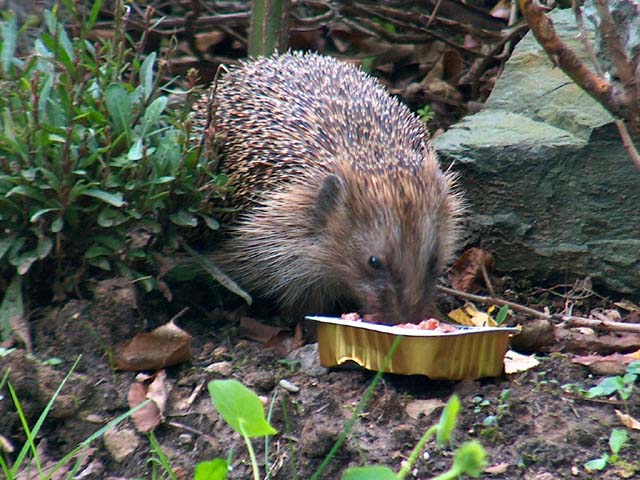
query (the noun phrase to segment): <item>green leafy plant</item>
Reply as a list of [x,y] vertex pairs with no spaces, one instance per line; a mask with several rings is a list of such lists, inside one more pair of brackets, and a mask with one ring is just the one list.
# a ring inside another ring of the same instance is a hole
[[[28,55],[20,55],[15,48],[22,33],[14,16],[7,16],[0,24],[0,217],[4,232],[0,241],[0,286],[10,284],[14,291],[23,289],[16,278],[27,279],[33,285],[39,273],[46,271],[46,285],[56,294],[78,291],[88,271],[114,273],[133,279],[147,291],[159,287],[160,258],[180,246],[180,236],[198,228],[217,230],[211,198],[221,194],[227,178],[212,171],[212,163],[203,158],[193,137],[189,114],[194,96],[195,72],[187,75],[187,88],[182,90],[161,82],[165,62],[153,53],[142,59],[143,44],[134,49],[120,20],[115,21],[113,37],[92,41],[88,37],[103,3],[98,0],[87,13],[71,10],[71,16],[81,27],[73,38],[58,19],[57,9],[43,12],[43,27]],[[180,109],[169,109],[169,93],[179,98]],[[123,2],[116,2],[115,20],[123,17]],[[64,5],[73,10],[75,4],[67,0]],[[0,326],[0,336],[6,336],[6,327]]]
[[606,377],[600,381],[597,385],[589,389],[585,395],[588,398],[592,398],[604,396],[606,397],[617,394],[625,405],[625,409],[628,410],[628,400],[636,389],[635,383],[640,373],[640,361],[631,363],[627,366],[625,374],[616,376]]
[[417,110],[416,112],[421,119],[426,123],[434,119],[435,117],[435,113],[431,107],[427,104]]
[[[236,380],[214,380],[207,385],[213,403],[217,411],[229,426],[244,439],[249,454],[254,480],[260,480],[260,475],[256,457],[251,440],[252,438],[272,435],[278,432],[266,421],[262,404],[256,394]],[[201,463],[196,466],[195,480],[223,480],[227,477],[229,461],[221,459],[214,459],[213,461]]]
[[586,469],[600,471],[605,469],[609,465],[617,463],[619,460],[619,453],[628,440],[628,432],[623,429],[612,429],[609,439],[609,447],[612,454],[605,453],[599,458],[588,461],[584,465]]
[[[460,409],[460,402],[457,396],[453,395],[449,400],[441,415],[439,423],[428,429],[415,446],[408,459],[398,473],[394,473],[390,468],[383,466],[371,466],[352,468],[348,469],[343,476],[343,480],[401,480],[406,478],[424,448],[425,444],[431,437],[436,436],[438,445],[442,446],[451,440],[451,436],[455,426],[457,416]],[[456,450],[452,467],[447,471],[437,476],[434,480],[449,480],[459,478],[462,474],[475,478],[480,476],[487,463],[485,451],[478,442],[471,441],[465,443]]]

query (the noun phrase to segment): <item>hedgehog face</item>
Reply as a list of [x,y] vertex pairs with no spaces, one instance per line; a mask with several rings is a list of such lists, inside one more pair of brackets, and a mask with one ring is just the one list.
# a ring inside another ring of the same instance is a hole
[[447,182],[438,171],[434,177],[431,170],[422,175],[413,171],[398,171],[369,175],[350,175],[349,171],[327,177],[320,188],[317,203],[322,229],[324,263],[332,267],[331,277],[341,279],[342,295],[358,305],[363,312],[371,315],[373,321],[381,323],[395,323],[419,321],[432,311],[436,282],[448,254],[449,245],[441,239],[451,237],[455,219],[451,212],[452,205],[447,205]]

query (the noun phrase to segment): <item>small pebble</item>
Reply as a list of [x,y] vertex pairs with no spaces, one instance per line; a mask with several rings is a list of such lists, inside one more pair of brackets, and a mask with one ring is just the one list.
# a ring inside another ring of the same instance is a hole
[[227,377],[231,375],[233,370],[233,366],[231,362],[225,361],[217,362],[211,364],[204,369],[208,373],[215,373]]
[[191,434],[185,433],[183,433],[179,435],[178,439],[180,444],[186,445],[191,444],[193,440],[193,436]]
[[228,356],[228,348],[225,346],[217,346],[213,351],[213,357],[216,359],[220,359],[220,358]]
[[97,424],[101,424],[105,422],[104,418],[101,416],[97,414],[88,414],[85,419],[87,422]]
[[300,388],[287,380],[284,379],[280,380],[279,385],[286,390],[292,393],[298,393],[300,390]]

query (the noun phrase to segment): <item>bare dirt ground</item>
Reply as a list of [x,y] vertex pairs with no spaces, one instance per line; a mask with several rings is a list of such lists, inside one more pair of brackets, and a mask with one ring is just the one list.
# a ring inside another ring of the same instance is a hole
[[[460,382],[434,381],[425,377],[385,375],[352,433],[321,478],[338,479],[348,466],[383,463],[397,471],[425,430],[438,421],[444,403],[455,392],[462,402],[454,446],[471,439],[479,440],[487,451],[492,472],[485,477],[498,479],[617,478],[640,478],[638,460],[639,432],[629,430],[630,440],[621,453],[621,460],[603,472],[588,473],[582,464],[608,452],[608,439],[612,428],[621,426],[613,410],[623,408],[617,401],[589,401],[567,391],[567,383],[589,388],[600,380],[583,366],[572,363],[570,354],[557,353],[539,356],[540,366],[525,372],[499,378]],[[280,432],[270,439],[271,479],[309,478],[332,447],[374,375],[363,370],[333,370],[314,376],[281,359],[272,349],[240,336],[237,323],[224,314],[203,317],[193,313],[182,316],[177,323],[192,336],[193,362],[166,370],[170,393],[163,422],[154,433],[179,478],[192,478],[195,463],[233,454],[231,479],[252,478],[245,445],[214,410],[205,384],[216,378],[236,378],[266,400],[267,407],[276,393],[271,423]],[[154,320],[137,310],[128,290],[112,285],[91,301],[73,300],[62,306],[37,312],[31,320],[34,356],[17,349],[0,359],[0,373],[12,369],[9,378],[32,426],[77,357],[83,356],[55,403],[38,436],[43,461],[57,461],[105,423],[128,410],[127,393],[137,374],[112,370],[109,363],[111,347],[172,316],[168,311]],[[136,432],[130,420],[123,421],[107,449],[104,439],[97,439],[81,470],[86,478],[150,478],[154,464],[148,438]],[[428,479],[446,470],[452,463],[451,450],[438,450],[431,441],[413,471],[413,478]],[[6,387],[0,400],[0,432],[18,449],[26,439]],[[116,461],[110,450],[132,445],[131,453]],[[640,417],[637,390],[629,403],[629,414]],[[254,442],[260,464],[264,465],[264,441]],[[283,378],[300,389],[294,394],[278,385]],[[42,362],[55,357],[63,362],[51,367]]]

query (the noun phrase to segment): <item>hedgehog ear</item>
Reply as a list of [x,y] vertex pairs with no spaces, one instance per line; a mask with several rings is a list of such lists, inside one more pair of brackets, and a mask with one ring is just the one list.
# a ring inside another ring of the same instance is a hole
[[319,189],[316,201],[316,213],[321,225],[325,224],[327,219],[336,209],[342,203],[346,189],[343,179],[339,176],[334,174],[329,174],[323,181]]

